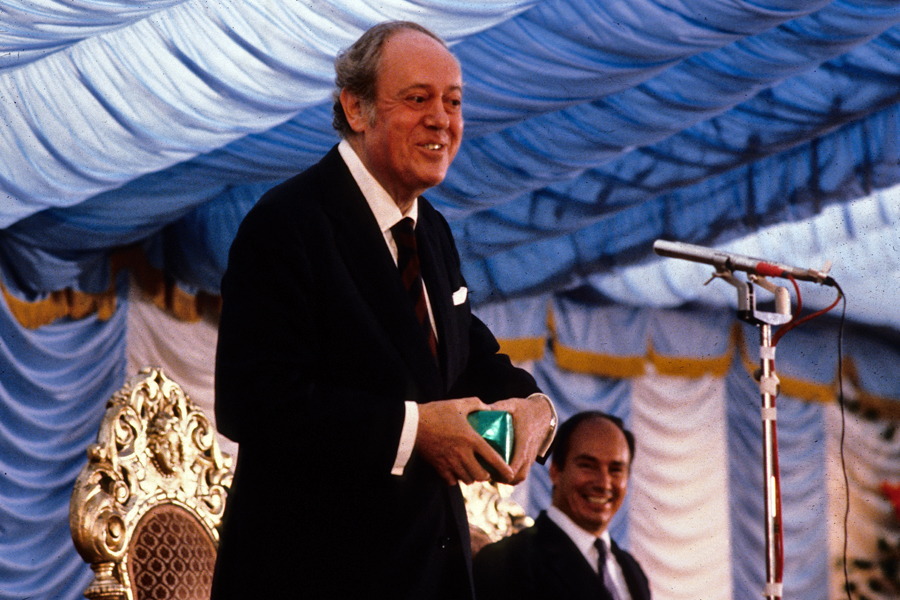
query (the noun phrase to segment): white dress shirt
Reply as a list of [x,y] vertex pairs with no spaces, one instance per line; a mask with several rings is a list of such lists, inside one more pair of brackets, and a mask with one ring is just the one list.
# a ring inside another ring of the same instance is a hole
[[[338,146],[338,150],[365,198],[383,234],[385,242],[396,264],[398,259],[398,252],[391,228],[404,218],[409,216],[416,224],[418,213],[418,198],[414,202],[405,216],[391,197],[365,167],[347,140],[342,140]],[[402,475],[413,450],[417,433],[418,419],[418,404],[408,400],[405,404],[405,416],[397,453],[391,473],[395,475]],[[426,304],[432,329],[435,330],[434,319],[428,294],[425,288]]]
[[[570,517],[555,506],[550,506],[546,511],[549,518],[562,529],[575,544],[595,573],[599,573],[599,553],[593,542],[597,539],[596,535],[583,529],[573,522]],[[612,552],[608,551],[606,556],[604,580],[607,584],[615,600],[632,600],[621,567]],[[599,537],[604,540],[607,549],[611,548],[611,540],[608,531],[604,531]]]
[[[391,228],[404,218],[409,216],[416,224],[418,213],[418,198],[415,199],[407,213],[403,214],[391,197],[364,165],[348,141],[343,139],[338,146],[338,150],[354,179],[364,196],[383,234],[385,242],[396,264],[398,260],[398,249],[392,233]],[[408,400],[405,404],[405,416],[398,449],[391,473],[395,475],[402,475],[414,447],[417,433],[418,419],[418,404]],[[547,401],[553,414],[552,430],[545,441],[540,456],[544,456],[555,433],[556,420],[555,409],[551,400],[543,394],[536,394]],[[431,326],[437,342],[438,336],[427,287],[423,286],[427,309]]]

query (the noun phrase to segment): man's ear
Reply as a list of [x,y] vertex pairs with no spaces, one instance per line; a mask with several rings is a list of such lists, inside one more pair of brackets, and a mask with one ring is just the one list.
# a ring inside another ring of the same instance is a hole
[[556,487],[560,476],[560,472],[556,464],[551,461],[548,471],[553,487]]
[[367,124],[367,119],[360,98],[346,89],[341,89],[340,99],[347,121],[350,126],[355,133],[361,133],[365,128]]

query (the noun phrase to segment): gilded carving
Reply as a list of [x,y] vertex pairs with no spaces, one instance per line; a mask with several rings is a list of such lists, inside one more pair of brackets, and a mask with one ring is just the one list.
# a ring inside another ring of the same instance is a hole
[[470,526],[475,528],[479,535],[484,534],[485,542],[493,542],[527,527],[533,524],[533,520],[527,516],[523,508],[511,498],[513,487],[502,483],[484,482],[477,482],[470,485],[461,484]]
[[155,506],[164,503],[177,504],[193,513],[217,544],[218,531],[231,481],[231,458],[219,450],[214,429],[205,414],[197,408],[180,387],[157,368],[145,367],[108,400],[96,442],[87,449],[88,462],[76,480],[70,507],[70,524],[73,540],[80,554],[93,568],[96,577],[85,592],[87,598],[132,600],[125,564],[130,538],[140,518]]

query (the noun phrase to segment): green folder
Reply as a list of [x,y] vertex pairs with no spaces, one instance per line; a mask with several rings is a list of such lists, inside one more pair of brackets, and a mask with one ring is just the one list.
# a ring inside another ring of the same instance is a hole
[[[509,412],[484,410],[470,413],[467,418],[472,427],[497,451],[508,465],[512,460],[514,445],[514,434],[512,416]],[[489,468],[479,457],[480,462],[494,475],[493,469]]]

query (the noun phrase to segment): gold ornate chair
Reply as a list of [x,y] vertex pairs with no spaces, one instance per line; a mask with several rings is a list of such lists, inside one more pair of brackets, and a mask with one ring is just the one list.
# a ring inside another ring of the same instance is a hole
[[469,485],[461,484],[468,518],[473,557],[484,546],[532,525],[533,521],[521,506],[511,498],[513,487],[502,483],[484,482],[478,482]]
[[169,380],[160,369],[146,367],[111,397],[95,443],[87,449],[88,461],[76,480],[70,507],[70,524],[74,545],[96,575],[83,594],[90,599],[119,600],[208,599],[218,543],[218,530],[231,480],[231,458],[220,452],[212,424],[175,382]]

